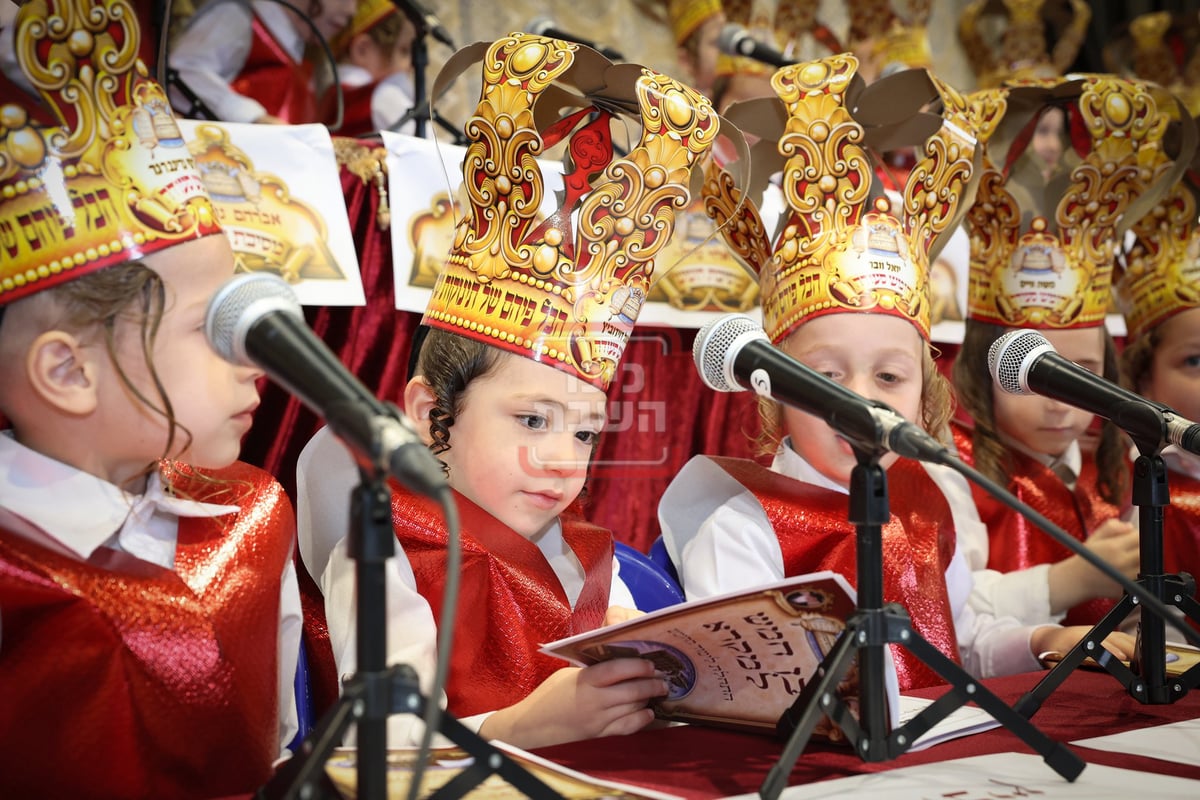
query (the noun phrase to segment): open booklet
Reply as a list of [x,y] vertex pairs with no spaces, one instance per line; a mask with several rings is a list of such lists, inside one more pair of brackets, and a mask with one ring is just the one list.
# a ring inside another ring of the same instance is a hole
[[[787,579],[781,582],[672,606],[631,620],[545,645],[542,651],[583,666],[618,657],[639,656],[653,661],[669,683],[669,695],[654,705],[658,718],[772,734],[779,716],[794,703],[844,629],[847,618],[855,611],[856,594],[841,575],[827,571]],[[891,723],[897,725],[899,711],[898,690],[891,654],[887,652],[887,696]],[[838,687],[839,693],[856,712],[859,674],[855,665]],[[828,719],[821,720],[813,735],[836,741],[844,736]]]

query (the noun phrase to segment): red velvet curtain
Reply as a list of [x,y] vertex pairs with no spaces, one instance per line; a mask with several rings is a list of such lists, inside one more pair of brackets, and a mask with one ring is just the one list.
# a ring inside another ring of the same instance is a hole
[[[612,530],[616,538],[645,552],[658,534],[657,501],[673,476],[692,455],[699,453],[750,455],[749,436],[757,427],[754,397],[748,393],[716,393],[702,384],[690,354],[695,331],[639,326],[626,351],[622,367],[609,392],[610,422],[594,460],[585,506],[591,520]],[[313,307],[306,310],[308,323],[354,374],[383,399],[399,402],[405,383],[412,337],[420,321],[420,314],[395,310],[390,232],[376,224],[379,196],[375,189],[343,168],[342,182],[367,296],[365,307]],[[294,498],[295,466],[299,452],[323,422],[280,387],[270,383],[263,387],[262,402],[243,448],[242,458],[275,474]]]

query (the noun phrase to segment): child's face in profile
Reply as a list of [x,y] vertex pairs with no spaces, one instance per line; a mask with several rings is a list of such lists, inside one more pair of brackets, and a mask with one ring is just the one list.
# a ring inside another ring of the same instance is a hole
[[451,430],[450,449],[439,456],[449,467],[451,486],[527,539],[541,533],[573,502],[583,488],[593,446],[606,420],[606,397],[601,390],[566,372],[515,354],[505,353],[492,371],[468,384]]
[[[234,260],[226,236],[217,234],[145,256],[143,262],[161,276],[165,290],[165,308],[151,358],[179,425],[193,437],[186,451],[187,435],[178,429],[170,456],[199,467],[218,468],[234,462],[260,399],[254,382],[263,373],[256,369],[233,366],[221,358],[209,344],[203,327],[209,300],[224,282],[232,277]],[[109,372],[101,378],[97,435],[107,440],[106,446],[95,451],[107,453],[106,478],[118,484],[163,456],[169,430],[163,416],[148,408],[125,387],[110,362],[102,360]],[[141,325],[124,319],[116,327],[116,354],[122,371],[141,394],[157,406],[161,402],[141,349]]]
[[[861,313],[834,313],[806,321],[780,345],[783,350],[803,363],[866,398],[885,402],[910,421],[920,422],[924,378],[923,374],[924,352],[928,345],[914,326],[901,318],[883,314]],[[851,472],[857,462],[850,445],[820,418],[789,406],[783,406],[784,422],[794,450],[827,478],[848,487]],[[879,462],[885,469],[897,459],[896,455],[888,452]]]
[[[327,41],[334,39],[346,26],[350,22],[356,8],[357,0],[320,0],[311,4],[309,14],[315,27]],[[297,26],[307,41],[311,39],[311,27],[301,20]]]
[[1159,331],[1160,338],[1153,355],[1149,371],[1138,390],[1146,397],[1169,406],[1187,419],[1196,420],[1200,412],[1200,308],[1192,308],[1174,315],[1161,324]]
[[[993,405],[996,428],[999,432],[1018,443],[1031,452],[1054,457],[1061,456],[1071,444],[1082,436],[1093,420],[1093,415],[1052,399],[1036,395],[1016,395],[1005,392],[997,387],[993,393]],[[1097,374],[1103,374],[1104,354],[1104,327],[1040,331],[1060,355]]]

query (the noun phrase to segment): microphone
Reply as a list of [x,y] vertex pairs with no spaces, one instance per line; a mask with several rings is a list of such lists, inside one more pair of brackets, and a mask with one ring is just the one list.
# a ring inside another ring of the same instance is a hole
[[871,451],[881,446],[907,458],[944,464],[953,458],[945,446],[917,425],[910,422],[888,405],[865,398],[803,364],[772,345],[759,324],[747,315],[730,314],[708,323],[698,333],[693,346],[694,361],[702,379],[711,389],[727,392],[749,389],[820,417],[848,441]]
[[559,39],[593,48],[612,61],[624,61],[625,57],[619,52],[594,41],[580,37],[557,28],[555,23],[549,16],[539,16],[529,22],[526,28],[527,32],[536,35]]
[[439,463],[398,408],[377,399],[343,364],[305,323],[299,301],[290,286],[278,276],[263,272],[240,274],[229,281],[212,297],[206,310],[205,333],[213,349],[229,363],[259,367],[326,420],[332,430],[345,443],[362,465],[385,471],[414,491],[437,497],[448,485]]
[[436,15],[414,0],[393,0],[395,6],[411,19],[418,29],[418,34],[427,32],[440,42],[452,49],[457,49],[447,30]]
[[746,57],[779,68],[789,66],[797,62],[774,48],[759,41],[744,27],[735,23],[728,23],[723,26],[718,35],[717,44],[719,51],[727,55]]
[[1017,395],[1034,393],[1059,401],[1110,420],[1128,433],[1139,445],[1152,444],[1156,450],[1168,442],[1188,452],[1200,454],[1200,426],[1181,417],[1168,407],[1137,395],[1059,355],[1047,339],[1036,331],[1019,329],[1006,333],[991,344],[988,355],[989,369],[996,385],[1006,392]]

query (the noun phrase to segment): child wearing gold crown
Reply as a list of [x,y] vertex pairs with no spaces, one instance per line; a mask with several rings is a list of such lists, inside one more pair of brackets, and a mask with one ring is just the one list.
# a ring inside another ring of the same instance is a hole
[[[607,415],[605,394],[648,290],[653,261],[672,233],[675,213],[687,205],[689,172],[711,146],[718,120],[707,100],[676,81],[635,65],[613,65],[593,50],[557,40],[514,33],[487,46],[480,103],[465,129],[472,139],[464,160],[465,213],[423,319],[430,329],[403,399],[406,413],[444,464],[462,516],[463,561],[461,614],[454,622],[441,618],[447,537],[437,508],[397,486],[392,508],[399,551],[388,567],[388,662],[413,665],[427,690],[434,671],[436,631],[445,624],[456,625],[445,700],[448,710],[484,736],[528,747],[638,730],[654,718],[646,703],[668,691],[649,661],[628,658],[577,669],[539,652],[541,644],[627,617],[634,602],[617,573],[612,534],[581,519],[575,504]],[[345,551],[346,504],[357,475],[347,453],[323,431],[303,450],[298,465],[300,548],[310,572],[320,578],[335,658],[343,675],[355,666],[354,568]],[[562,207],[541,219],[544,179],[534,157],[555,140],[570,148]],[[642,138],[614,161],[610,126],[615,110]],[[391,745],[415,741],[417,720],[396,714],[388,720]],[[479,44],[454,56],[442,76],[485,54]],[[568,116],[544,115],[571,92],[584,98]]]
[[[1046,397],[1010,395],[996,388],[987,362],[990,345],[1009,329],[1037,328],[1060,355],[1113,381],[1119,379],[1114,345],[1105,325],[1116,245],[1153,197],[1139,176],[1142,165],[1160,150],[1168,116],[1142,84],[1098,75],[1074,80],[1050,80],[979,92],[973,98],[993,122],[982,186],[968,218],[971,241],[968,312],[963,344],[953,368],[954,383],[973,424],[955,426],[955,438],[964,459],[1045,515],[1131,579],[1139,572],[1139,542],[1135,528],[1119,517],[1128,504],[1127,467],[1118,429],[1106,421],[1097,444],[1086,452],[1081,444],[1094,415]],[[977,491],[976,498],[985,530],[965,544],[978,584],[975,600],[980,607],[1031,621],[1062,620],[1080,625],[1097,623],[1121,595],[1118,585],[1017,514]],[[1044,109],[1060,109],[1088,146],[1066,152],[1068,169],[1048,184],[1021,151]],[[1100,192],[1114,203],[1094,203]]]
[[292,691],[302,620],[292,554],[294,513],[274,478],[235,459],[258,402],[259,370],[229,365],[209,346],[203,328],[209,298],[234,272],[232,253],[158,85],[149,80],[136,51],[139,34],[132,6],[122,0],[35,0],[22,6],[15,25],[21,68],[68,127],[32,128],[20,106],[4,105],[0,130],[0,228],[7,232],[0,276],[0,359],[7,369],[0,387],[0,411],[12,427],[0,434],[0,739],[42,743],[34,747],[9,746],[0,751],[0,772],[7,795],[24,797],[209,797],[249,792],[265,781],[296,728]]
[[[338,75],[343,97],[343,116],[338,135],[359,136],[375,131],[391,129],[412,107],[414,98],[412,50],[417,30],[408,16],[398,10],[393,0],[360,0],[350,22],[332,43],[332,49],[338,59]],[[331,86],[322,99],[321,119],[332,126],[336,116],[336,90]],[[408,123],[399,132],[411,133],[414,126]]]
[[[788,115],[779,150],[793,155],[782,166],[789,206],[773,246],[756,214],[739,217],[726,228],[738,234],[731,243],[761,275],[765,331],[775,345],[804,364],[868,398],[885,402],[942,439],[952,407],[949,386],[933,364],[929,340],[928,255],[940,235],[951,230],[972,187],[973,127],[963,98],[931,75],[925,87],[934,91],[906,96],[903,85],[885,77],[863,93],[855,56],[844,54],[779,70],[772,80]],[[769,470],[747,460],[699,456],[687,464],[663,496],[659,509],[664,539],[690,600],[830,568],[856,582],[856,529],[848,520],[848,486],[857,459],[849,444],[818,417],[762,397],[763,437],[774,459]],[[968,490],[949,469],[900,459],[888,452],[879,460],[888,478],[891,518],[883,527],[883,600],[905,605],[917,633],[974,674],[988,676],[1036,669],[1035,653],[1076,643],[1086,628],[1034,627],[975,612],[968,603],[972,577],[955,542],[955,529],[977,523]],[[871,160],[863,142],[890,150],[904,141],[883,142],[850,111],[868,107],[885,96],[892,108],[917,110],[928,100],[940,101],[945,118],[926,113],[920,129],[928,138],[896,214],[883,196],[872,198]],[[938,684],[941,678],[906,649],[893,650],[901,688]],[[738,214],[733,196],[712,193],[722,217]],[[1129,637],[1120,634],[1111,644],[1133,648]],[[776,170],[758,159],[754,169]]]
[[[1119,264],[1114,290],[1127,327],[1127,341],[1120,358],[1124,383],[1135,392],[1169,407],[1188,420],[1197,420],[1200,412],[1200,308],[1200,228],[1197,224],[1197,199],[1200,195],[1194,171],[1189,170],[1187,177],[1166,193],[1158,205],[1132,228],[1135,236]],[[1163,573],[1200,575],[1200,458],[1169,444],[1160,452],[1168,471],[1169,504],[1163,511]]]
[[[305,55],[308,48],[319,45],[319,37],[329,42],[348,24],[355,9],[355,0],[310,0],[307,4],[294,3],[304,11],[263,0],[248,3],[237,0],[212,0],[201,7],[171,44],[169,62],[187,91],[194,95],[218,120],[243,123],[318,123],[316,63]],[[189,116],[203,116],[191,110],[192,102],[173,87],[171,100],[180,113]]]

